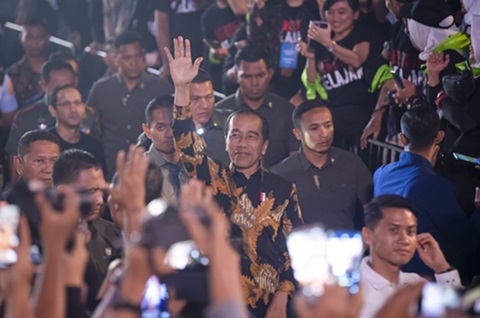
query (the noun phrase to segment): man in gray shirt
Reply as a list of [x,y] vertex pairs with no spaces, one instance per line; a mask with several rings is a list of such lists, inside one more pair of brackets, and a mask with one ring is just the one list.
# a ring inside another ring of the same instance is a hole
[[238,52],[235,58],[236,69],[239,88],[235,94],[231,95],[217,104],[215,108],[233,110],[250,109],[256,112],[266,119],[270,128],[270,136],[269,145],[266,154],[263,159],[263,166],[269,168],[287,157],[298,149],[299,144],[292,132],[293,128],[291,120],[291,115],[294,109],[293,105],[283,98],[279,96],[269,92],[269,86],[274,70],[267,65],[268,60],[263,52],[251,47],[246,47]]
[[322,222],[327,228],[338,229],[353,229],[357,203],[366,204],[372,197],[372,177],[366,166],[356,154],[337,148],[331,147],[334,134],[333,122],[331,112],[322,101],[307,101],[298,106],[293,113],[294,132],[297,139],[301,141],[301,146],[299,151],[272,168],[271,171],[283,177],[297,186],[299,205],[306,223]]
[[146,137],[152,141],[150,148],[145,154],[153,164],[161,168],[163,179],[162,192],[161,194],[162,198],[172,204],[176,204],[180,190],[180,186],[184,184],[190,179],[183,163],[180,158],[180,152],[176,149],[173,130],[173,96],[165,95],[154,99],[148,104],[145,113],[145,122],[142,126]]
[[173,93],[173,86],[166,80],[145,73],[145,64],[144,51],[139,38],[134,33],[123,33],[116,38],[114,44],[116,55],[116,59],[119,69],[116,75],[100,80],[93,85],[86,104],[95,109],[102,139],[107,167],[107,180],[110,180],[115,170],[115,161],[119,149],[128,150],[128,146],[136,141],[137,136],[141,133],[145,109],[149,101],[159,96]]

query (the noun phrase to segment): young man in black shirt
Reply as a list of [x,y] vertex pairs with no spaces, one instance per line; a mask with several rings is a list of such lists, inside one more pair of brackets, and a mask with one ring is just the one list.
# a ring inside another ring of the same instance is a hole
[[55,127],[48,130],[60,140],[60,151],[74,148],[84,150],[92,154],[101,164],[105,171],[105,162],[103,148],[100,142],[93,137],[81,131],[82,120],[86,113],[86,106],[83,102],[79,91],[74,85],[69,84],[57,87],[53,91],[50,102],[49,109],[50,114],[56,119]]

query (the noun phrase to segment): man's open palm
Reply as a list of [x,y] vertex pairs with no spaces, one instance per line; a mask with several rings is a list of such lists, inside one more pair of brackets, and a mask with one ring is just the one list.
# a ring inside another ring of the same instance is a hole
[[185,85],[189,84],[198,73],[198,69],[203,59],[204,58],[198,57],[192,65],[191,51],[190,46],[190,42],[188,39],[184,40],[180,35],[178,38],[173,39],[174,49],[174,58],[170,51],[167,47],[164,48],[167,58],[169,62],[170,70],[170,74],[172,78],[173,82],[175,86]]

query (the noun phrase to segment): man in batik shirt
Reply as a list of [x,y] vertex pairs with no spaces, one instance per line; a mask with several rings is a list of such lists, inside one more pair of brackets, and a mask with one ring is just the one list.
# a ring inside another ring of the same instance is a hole
[[197,74],[201,59],[197,59],[192,66],[189,41],[183,42],[183,38],[174,39],[175,59],[167,52],[171,74],[175,87],[175,118],[174,131],[178,148],[182,153],[182,159],[191,177],[197,177],[207,183],[232,224],[231,237],[242,239],[241,258],[242,277],[241,277],[244,299],[252,314],[258,317],[286,317],[287,299],[295,292],[295,283],[286,244],[286,237],[294,226],[303,225],[301,214],[299,210],[295,188],[292,184],[269,172],[261,167],[261,160],[268,146],[268,124],[260,115],[248,110],[236,112],[228,118],[226,126],[226,147],[232,163],[231,168],[227,169],[205,155],[205,150],[200,138],[196,133],[195,126],[191,118],[189,94],[189,84]]

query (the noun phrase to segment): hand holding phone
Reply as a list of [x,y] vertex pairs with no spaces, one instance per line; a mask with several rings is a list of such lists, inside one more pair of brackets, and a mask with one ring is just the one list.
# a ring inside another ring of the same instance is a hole
[[399,73],[399,69],[398,69],[394,71],[392,69],[391,73],[395,82],[398,87],[398,88],[403,89],[405,88],[402,78]]

